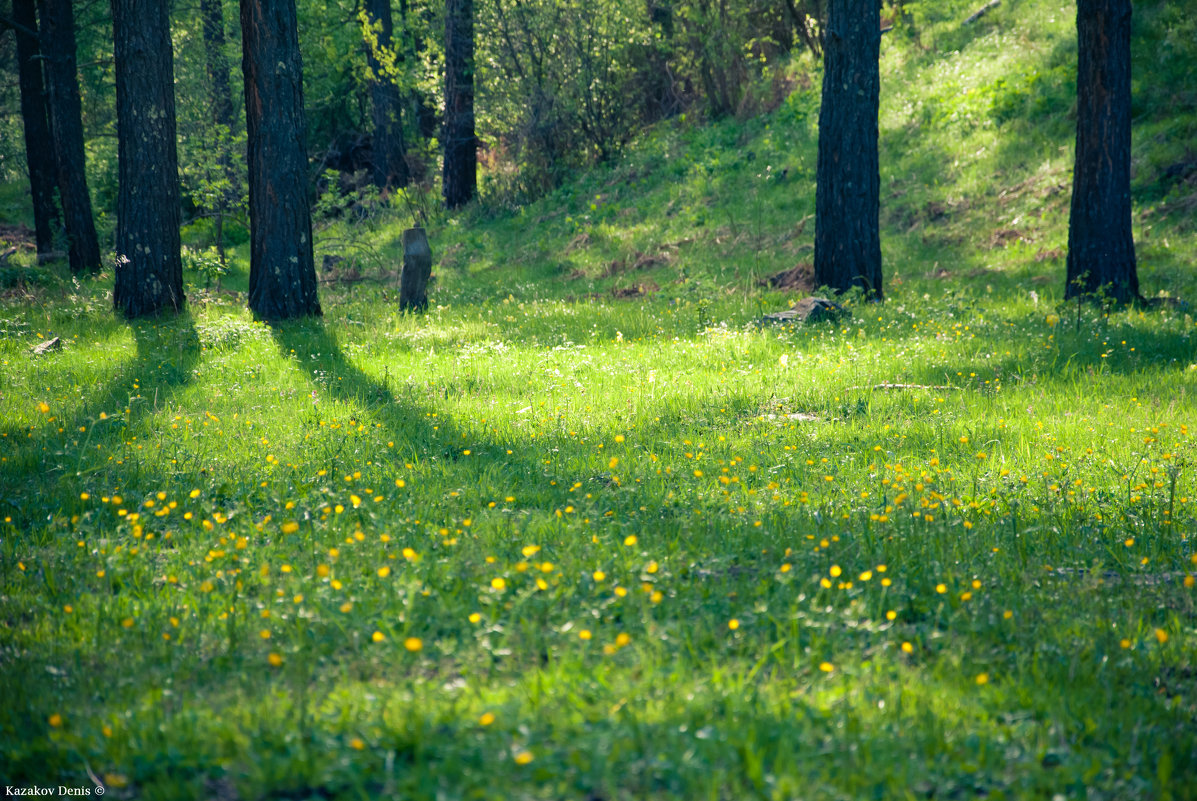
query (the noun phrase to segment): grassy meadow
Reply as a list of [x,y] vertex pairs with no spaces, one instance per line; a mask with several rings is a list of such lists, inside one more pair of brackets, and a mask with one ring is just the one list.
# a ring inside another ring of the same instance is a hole
[[[0,779],[9,786],[102,784],[113,798],[747,799],[970,798],[1197,799],[1197,322],[1179,298],[1194,299],[1194,184],[1168,177],[1197,135],[1197,27],[1170,3],[1136,3],[1135,231],[1144,293],[1158,302],[1124,310],[1062,303],[1075,91],[1074,5],[1025,0],[961,29],[963,2],[921,11],[882,42],[882,217],[887,301],[849,304],[839,320],[809,325],[760,323],[806,291],[769,287],[767,277],[811,261],[819,70],[801,59],[761,90],[761,114],[716,122],[672,120],[646,132],[623,156],[527,206],[491,201],[429,222],[436,277],[427,314],[400,315],[393,271],[406,218],[399,204],[358,223],[321,222],[317,253],[345,255],[372,281],[325,273],[324,318],[266,326],[245,311],[245,251],[217,290],[193,272],[186,314],[126,324],[110,313],[111,274],[75,283],[56,268],[7,267],[0,324]],[[29,349],[56,335],[65,347],[40,357]]]

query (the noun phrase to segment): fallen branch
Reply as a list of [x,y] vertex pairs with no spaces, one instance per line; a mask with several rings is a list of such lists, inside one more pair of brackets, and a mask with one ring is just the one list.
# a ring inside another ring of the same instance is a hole
[[1001,0],[991,0],[963,21],[963,25],[967,25],[972,23],[979,19],[993,9],[1000,5]]

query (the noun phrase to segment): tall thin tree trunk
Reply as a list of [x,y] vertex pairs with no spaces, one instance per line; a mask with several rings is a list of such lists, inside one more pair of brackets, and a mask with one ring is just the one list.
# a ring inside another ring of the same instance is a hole
[[871,299],[883,297],[879,227],[879,172],[878,139],[880,33],[876,0],[830,0],[824,42],[824,70],[818,141],[816,200],[815,268],[816,282],[842,292],[859,285]]
[[157,0],[112,0],[119,159],[118,167],[117,254],[114,306],[129,319],[168,310],[180,311],[184,304],[180,243],[180,210],[172,52],[168,4]]
[[[50,133],[47,99],[43,71],[43,65],[38,38],[18,29],[16,35],[21,107],[35,226],[36,247],[39,257],[53,253],[55,235],[62,225],[55,196],[56,180],[56,161]],[[13,20],[30,31],[37,33],[36,0],[13,0]]]
[[50,128],[56,159],[58,188],[68,237],[70,269],[76,274],[98,271],[101,265],[100,252],[86,179],[82,119],[82,107],[76,67],[76,47],[72,0],[38,0],[42,40],[50,105]]
[[445,67],[445,104],[443,174],[443,193],[448,209],[457,208],[470,201],[476,194],[476,176],[477,142],[475,132],[474,101],[474,55],[473,0],[446,0]]
[[302,65],[298,44],[295,0],[240,0],[248,146],[249,205],[251,234],[251,264],[249,286],[249,307],[259,318],[274,320],[321,313],[315,273],[309,200],[306,132],[302,88]]
[[373,176],[375,184],[381,191],[395,186],[406,187],[410,180],[403,135],[401,96],[393,76],[386,73],[384,65],[378,58],[385,53],[394,56],[392,8],[389,0],[367,0],[367,11],[371,24],[379,27],[368,44],[368,60],[372,78],[370,87],[373,110]]
[[1131,116],[1131,74],[1130,41],[1132,8],[1130,0],[1079,0],[1077,14],[1078,46],[1078,100],[1076,150],[1070,219],[1065,298],[1102,292],[1121,304],[1140,297],[1132,228],[1130,184]]
[[200,0],[203,39],[211,105],[211,117],[218,133],[218,163],[228,183],[228,190],[222,194],[215,210],[215,241],[219,259],[222,265],[226,264],[223,236],[224,218],[227,211],[235,202],[241,185],[233,161],[231,149],[232,132],[235,121],[235,114],[230,83],[230,68],[226,52],[226,41],[222,0]]

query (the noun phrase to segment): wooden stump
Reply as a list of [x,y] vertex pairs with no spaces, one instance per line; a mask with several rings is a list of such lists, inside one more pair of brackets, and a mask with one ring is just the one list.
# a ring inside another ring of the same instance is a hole
[[403,232],[404,264],[401,277],[400,298],[399,304],[401,310],[423,310],[428,304],[426,290],[431,273],[432,256],[426,232],[422,227],[409,228]]

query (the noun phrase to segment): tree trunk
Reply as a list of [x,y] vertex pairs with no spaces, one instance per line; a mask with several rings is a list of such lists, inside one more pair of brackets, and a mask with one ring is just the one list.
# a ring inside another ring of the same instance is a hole
[[431,252],[425,229],[418,227],[407,229],[403,232],[404,262],[401,278],[400,299],[399,304],[401,310],[424,310],[428,303],[426,289],[431,273]]
[[114,307],[130,319],[166,310],[180,311],[184,304],[180,242],[180,211],[172,53],[168,4],[157,0],[112,0],[116,97],[118,125],[118,161],[117,258],[114,297]]
[[1079,0],[1077,15],[1078,45],[1078,99],[1076,149],[1067,256],[1066,298],[1101,292],[1122,304],[1140,296],[1132,230],[1130,184],[1131,106],[1130,34],[1132,9],[1130,0]]
[[[205,57],[210,89],[212,119],[214,123],[225,128],[231,133],[235,120],[235,114],[230,83],[230,69],[226,52],[226,40],[224,24],[222,0],[200,0]],[[225,152],[222,163],[231,162]]]
[[824,37],[824,72],[819,123],[816,197],[816,226],[814,258],[816,282],[842,292],[859,285],[871,299],[880,299],[883,295],[879,230],[879,185],[878,136],[880,35],[876,0],[831,0],[828,4],[828,22]]
[[393,43],[393,20],[390,0],[367,0],[367,13],[372,26],[378,26],[367,43],[369,68],[371,73],[371,96],[373,108],[373,174],[375,184],[381,191],[395,186],[406,187],[410,180],[404,144],[400,93],[394,76],[388,73],[379,57],[386,53],[399,61]]
[[56,158],[58,188],[68,237],[70,269],[75,274],[99,271],[101,264],[100,254],[86,178],[80,95],[76,67],[76,50],[72,0],[38,0],[41,23],[42,51],[45,56],[51,135]]
[[217,162],[228,184],[226,190],[220,194],[215,210],[215,226],[214,239],[221,266],[227,265],[223,236],[225,215],[230,207],[237,203],[241,185],[232,158],[232,131],[236,120],[230,83],[230,71],[226,50],[226,42],[222,0],[200,0],[200,7],[206,66],[209,83],[212,119],[217,133]]
[[[43,65],[37,37],[16,29],[17,52],[22,116],[35,226],[37,255],[44,256],[53,252],[55,235],[62,225],[55,196],[56,172],[56,161],[51,139],[46,91],[43,76]],[[35,0],[13,0],[13,20],[36,34],[37,28]]]
[[298,44],[295,0],[240,0],[248,146],[249,206],[251,234],[251,264],[249,284],[249,307],[260,319],[275,320],[321,313],[315,273],[309,200],[306,131],[302,91],[302,67]]
[[448,208],[454,209],[470,201],[476,194],[476,171],[477,145],[474,114],[474,55],[473,0],[446,0],[445,67],[445,107],[443,173],[443,194]]

